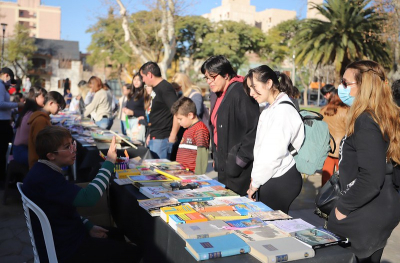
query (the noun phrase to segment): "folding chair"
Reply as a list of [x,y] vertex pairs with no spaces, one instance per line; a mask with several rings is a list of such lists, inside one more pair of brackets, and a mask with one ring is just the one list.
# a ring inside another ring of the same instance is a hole
[[21,188],[23,184],[21,182],[17,182],[17,187],[21,195],[27,225],[29,234],[31,239],[31,243],[33,247],[34,257],[34,263],[39,263],[40,262],[38,253],[36,247],[30,218],[29,209],[33,211],[37,216],[40,222],[45,242],[48,258],[50,263],[58,263],[58,262],[54,245],[54,242],[50,223],[46,215],[41,208],[40,208],[28,198],[24,194]]

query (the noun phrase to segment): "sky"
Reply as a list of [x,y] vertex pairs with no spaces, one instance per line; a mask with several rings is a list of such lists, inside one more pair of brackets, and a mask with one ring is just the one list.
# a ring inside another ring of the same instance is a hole
[[[85,31],[96,23],[98,17],[103,17],[107,14],[108,6],[117,2],[113,0],[41,0],[42,5],[61,7],[61,39],[66,40],[79,41],[79,48],[81,52],[85,52],[91,41],[91,35]],[[251,0],[250,4],[256,7],[257,12],[270,8],[284,9],[296,11],[299,18],[305,18],[307,10],[307,0]],[[210,13],[211,9],[220,6],[222,1],[220,0],[187,0],[193,3],[185,10],[184,15],[201,15],[206,13]],[[133,13],[142,10],[147,10],[143,0],[122,0],[129,13]],[[10,2],[17,2],[15,0]]]

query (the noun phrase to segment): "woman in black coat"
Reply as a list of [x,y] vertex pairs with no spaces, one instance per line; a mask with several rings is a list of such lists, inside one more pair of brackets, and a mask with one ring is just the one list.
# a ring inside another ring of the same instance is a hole
[[201,68],[201,72],[205,75],[205,79],[211,90],[210,98],[211,106],[210,123],[212,148],[213,150],[214,170],[218,172],[218,181],[226,185],[226,187],[241,195],[245,195],[250,182],[253,158],[253,150],[256,134],[259,112],[259,106],[255,100],[246,95],[243,86],[243,77],[236,74],[228,60],[222,56],[212,56],[205,61]]
[[338,87],[338,93],[341,100],[350,107],[346,124],[346,134],[342,141],[340,148],[339,165],[341,193],[335,208],[329,216],[328,229],[338,234],[349,238],[351,248],[357,257],[359,262],[379,262],[388,238],[400,221],[400,197],[393,184],[392,175],[387,167],[387,163],[393,162],[400,163],[400,124],[398,120],[400,112],[393,99],[383,67],[373,61],[359,61],[349,64],[343,76],[342,84]]

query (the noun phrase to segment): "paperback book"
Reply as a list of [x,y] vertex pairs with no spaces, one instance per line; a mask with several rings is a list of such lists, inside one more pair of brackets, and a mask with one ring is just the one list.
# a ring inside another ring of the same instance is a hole
[[199,239],[230,234],[231,232],[230,230],[226,229],[229,225],[224,222],[225,221],[219,220],[215,220],[213,221],[209,221],[197,223],[189,224],[182,224],[178,225],[176,230],[179,235],[184,239]]
[[205,201],[214,199],[213,197],[201,192],[198,192],[194,190],[188,189],[183,189],[185,190],[170,191],[165,194],[169,197],[169,198],[174,199],[180,202],[186,202],[201,201]]
[[287,237],[291,236],[273,225],[265,225],[265,226],[253,228],[249,228],[233,230],[233,232],[241,238],[247,243],[256,241],[260,241],[270,239]]
[[297,240],[292,237],[284,237],[282,238],[277,238],[258,241],[250,242],[248,243],[251,248],[250,254],[262,262],[266,263],[275,262],[284,262],[298,260],[307,258],[311,258],[315,256],[315,252],[312,248]]
[[325,247],[342,243],[347,243],[348,239],[337,235],[321,227],[317,228],[314,228],[300,231],[294,232],[293,236],[310,247],[314,249]]
[[149,198],[161,197],[165,197],[165,193],[169,190],[161,186],[148,187],[144,186],[139,188],[139,192],[140,192],[144,195]]
[[144,209],[152,216],[159,216],[160,214],[160,209],[161,207],[172,206],[176,206],[181,204],[178,201],[164,197],[160,197],[156,198],[142,200],[138,200],[138,204]]
[[208,221],[208,219],[204,216],[201,214],[197,212],[192,212],[194,213],[178,214],[171,214],[169,217],[169,225],[175,230],[177,230],[177,226],[183,224],[189,224]]
[[141,165],[142,166],[136,166],[136,169],[138,169],[140,173],[140,175],[158,175],[158,173],[150,169],[149,167]]
[[234,234],[225,235],[207,238],[199,239],[186,239],[186,249],[197,261],[230,256],[241,254],[249,253],[250,249],[249,245],[237,236]]
[[203,180],[212,180],[211,178],[206,175],[202,174],[204,175],[197,175],[194,174],[190,175],[181,175],[177,176],[179,177],[183,180],[192,180],[196,181]]
[[251,212],[262,212],[273,211],[272,209],[263,203],[261,202],[252,202],[250,203],[246,203],[234,205],[236,211],[242,215],[248,215],[250,211]]
[[307,222],[301,219],[293,219],[289,220],[279,220],[268,222],[268,225],[274,225],[280,229],[287,233],[292,233],[298,231],[304,230],[312,228],[315,228],[315,226],[310,224]]
[[257,217],[265,221],[276,220],[289,219],[293,218],[280,210],[272,210],[274,211],[258,212],[249,212],[249,214],[253,217]]
[[162,207],[160,210],[160,217],[165,221],[168,223],[169,221],[169,216],[174,214],[177,215],[181,214],[192,213],[196,212],[190,205],[184,204],[185,205],[181,205],[173,207]]
[[125,179],[129,177],[127,176],[136,175],[141,175],[140,171],[138,169],[134,168],[130,169],[120,170],[116,170],[115,176],[119,179]]
[[166,177],[162,175],[131,175],[127,177],[133,182],[148,182],[157,181],[164,182],[168,181],[172,182],[172,180],[171,180]]
[[267,225],[264,221],[260,219],[255,217],[256,218],[251,218],[235,220],[225,221],[232,229],[239,228],[261,227]]
[[210,220],[224,220],[224,221],[228,220],[232,220],[245,219],[250,217],[248,216],[243,216],[234,211],[231,211],[223,210],[221,211],[203,212],[201,213],[205,216]]

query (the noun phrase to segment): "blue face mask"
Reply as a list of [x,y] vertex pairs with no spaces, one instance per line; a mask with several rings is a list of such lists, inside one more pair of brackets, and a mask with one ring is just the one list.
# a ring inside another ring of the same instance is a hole
[[338,87],[338,95],[340,99],[341,99],[343,103],[349,106],[353,105],[354,97],[350,95],[351,87],[349,86],[346,88],[344,88],[343,84],[340,84]]

